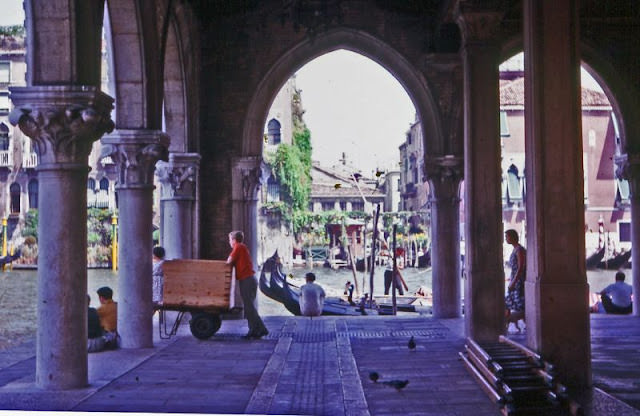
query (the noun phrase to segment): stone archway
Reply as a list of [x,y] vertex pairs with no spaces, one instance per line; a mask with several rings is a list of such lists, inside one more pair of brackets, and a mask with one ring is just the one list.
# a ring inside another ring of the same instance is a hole
[[[459,272],[460,267],[459,220],[459,185],[461,178],[462,149],[457,140],[461,131],[459,124],[462,102],[456,92],[461,92],[461,79],[453,75],[460,62],[456,59],[436,61],[423,72],[405,59],[403,55],[379,39],[359,31],[345,28],[341,28],[321,33],[296,45],[283,55],[266,72],[251,99],[244,123],[242,134],[242,156],[236,160],[232,169],[232,196],[233,200],[232,221],[235,228],[246,230],[247,242],[253,255],[258,252],[255,217],[264,127],[270,104],[282,85],[296,70],[315,58],[329,52],[342,49],[363,55],[382,66],[398,80],[411,98],[423,127],[422,131],[425,154],[425,174],[434,185],[430,201],[434,222],[432,229],[433,253],[434,317],[457,317],[461,314]],[[442,68],[448,68],[447,81],[443,82],[439,76],[447,71]],[[434,99],[434,92],[438,94],[438,99]]]

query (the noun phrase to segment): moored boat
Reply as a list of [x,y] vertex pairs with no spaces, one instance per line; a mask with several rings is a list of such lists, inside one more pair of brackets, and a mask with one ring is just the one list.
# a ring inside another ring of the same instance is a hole
[[604,246],[600,248],[595,252],[586,258],[586,265],[587,269],[593,269],[597,268],[600,262],[601,262],[604,257],[605,252],[605,248]]
[[[282,270],[282,266],[277,251],[272,256],[267,259],[263,265],[259,281],[260,290],[268,297],[283,304],[288,311],[297,316],[301,315],[299,302],[300,294],[300,289],[296,286],[288,282],[286,274]],[[348,301],[338,297],[326,297],[324,302],[322,315],[348,315],[377,314],[377,310],[365,309],[361,309],[359,306],[350,304]],[[267,272],[271,273],[269,279],[267,279]]]
[[612,257],[602,261],[598,262],[598,268],[610,270],[614,270],[622,268],[626,266],[629,261],[631,257],[631,250],[620,253]]

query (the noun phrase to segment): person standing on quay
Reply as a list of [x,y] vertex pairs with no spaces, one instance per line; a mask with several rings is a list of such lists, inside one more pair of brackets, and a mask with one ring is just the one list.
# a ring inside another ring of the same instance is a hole
[[525,316],[525,304],[524,283],[526,276],[526,251],[524,247],[519,244],[519,237],[517,232],[511,228],[505,232],[505,241],[514,247],[508,263],[511,270],[510,278],[507,293],[505,300],[506,309],[505,313],[507,330],[509,323],[513,323],[519,333],[520,329],[518,322],[520,320],[524,320]]
[[247,246],[243,243],[244,239],[244,234],[240,231],[232,231],[229,235],[229,241],[232,251],[227,260],[227,264],[233,265],[236,270],[236,277],[244,307],[244,313],[248,323],[249,331],[244,338],[261,338],[269,333],[257,311],[255,303],[256,299],[258,285],[250,254]]

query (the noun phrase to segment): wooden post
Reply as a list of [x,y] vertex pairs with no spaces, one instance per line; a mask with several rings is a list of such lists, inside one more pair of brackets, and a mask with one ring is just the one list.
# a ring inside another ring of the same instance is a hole
[[392,242],[393,258],[392,282],[392,314],[395,315],[397,314],[396,293],[396,275],[397,271],[396,252],[396,234],[397,224],[393,224],[393,238]]
[[375,213],[374,218],[371,251],[370,286],[369,301],[369,307],[372,308],[373,306],[374,281],[374,272],[375,268],[374,264],[375,258],[375,246],[377,235],[377,227],[380,209],[380,204],[377,204]]

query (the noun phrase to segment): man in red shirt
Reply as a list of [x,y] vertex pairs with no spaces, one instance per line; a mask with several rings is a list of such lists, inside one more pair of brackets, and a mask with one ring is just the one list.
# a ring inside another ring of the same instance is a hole
[[258,285],[249,251],[247,247],[243,242],[244,236],[241,231],[232,231],[229,235],[229,241],[232,251],[227,260],[227,264],[232,264],[236,270],[236,277],[244,307],[244,313],[248,323],[249,331],[245,337],[249,339],[254,338],[261,338],[269,333],[258,313],[255,304]]

